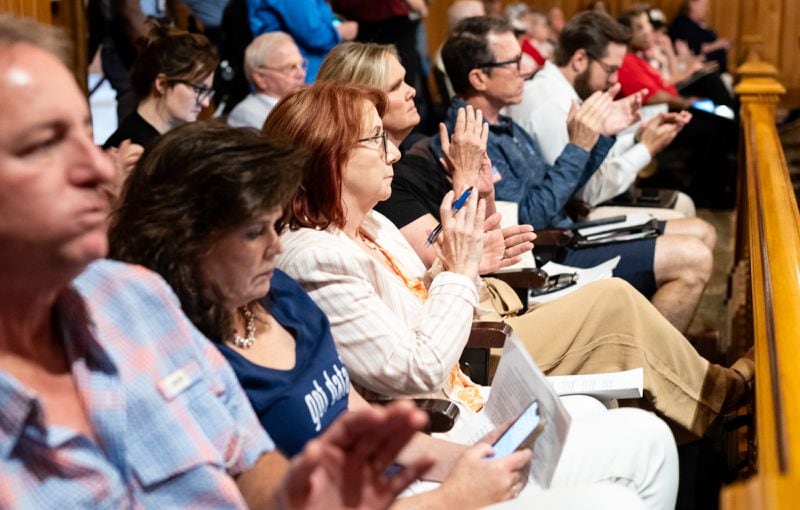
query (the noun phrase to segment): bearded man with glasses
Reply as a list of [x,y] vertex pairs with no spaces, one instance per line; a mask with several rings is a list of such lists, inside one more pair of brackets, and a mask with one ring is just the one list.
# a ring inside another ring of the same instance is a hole
[[[537,141],[547,164],[554,164],[569,142],[567,120],[572,102],[586,101],[593,94],[617,85],[617,73],[626,53],[630,32],[606,14],[590,11],[578,15],[568,22],[560,34],[554,62],[548,64],[530,81],[526,83],[521,103],[508,108],[509,115]],[[712,251],[716,236],[713,226],[698,218],[684,218],[680,212],[669,209],[646,209],[665,221],[664,234],[654,242],[659,264],[655,264],[656,280],[666,281],[659,291],[668,300],[674,325],[685,331],[708,281],[713,264]],[[616,196],[628,189],[635,181],[639,172],[650,163],[652,158],[668,146],[691,118],[687,112],[658,114],[632,132],[620,135],[606,158],[584,186],[576,191],[575,196],[595,206]],[[601,207],[593,210],[589,218],[631,212],[618,208]],[[677,201],[682,210],[694,217],[694,207],[689,197],[681,193]],[[675,296],[684,296],[679,301]]]
[[[618,83],[618,72],[625,55],[630,32],[606,14],[590,11],[578,15],[567,23],[561,33],[554,63],[550,62],[531,80],[525,84],[521,103],[507,107],[508,114],[538,142],[546,162],[552,166],[569,141],[566,122],[572,101],[579,103],[587,99],[595,92],[606,90]],[[639,172],[649,164],[654,156],[667,147],[692,117],[685,112],[660,115],[667,108],[651,107],[653,117],[648,122],[617,137],[617,141],[598,170],[574,196],[594,207],[623,193],[633,185]],[[662,209],[650,208],[646,211],[663,220],[676,219],[695,215],[694,204],[687,195],[680,193],[672,207]],[[588,219],[629,212],[618,208],[601,207],[591,210]],[[700,220],[690,220],[697,223],[698,232],[709,230],[710,226]]]
[[268,114],[279,100],[291,91],[305,82],[309,62],[304,58],[292,37],[284,32],[270,32],[256,37],[246,49],[244,61],[246,77],[255,90],[233,108],[228,118],[228,124],[234,127],[252,127],[260,130]]

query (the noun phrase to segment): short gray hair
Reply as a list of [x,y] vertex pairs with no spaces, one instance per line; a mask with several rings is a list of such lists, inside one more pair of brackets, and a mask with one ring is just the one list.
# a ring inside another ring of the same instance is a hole
[[479,0],[457,0],[447,10],[449,33],[452,33],[458,23],[463,19],[476,16],[485,16],[485,9],[483,3]]
[[288,42],[295,44],[293,39],[288,33],[277,31],[262,34],[256,37],[247,47],[245,51],[244,64],[245,76],[252,85],[253,81],[252,76],[255,70],[262,65],[267,55],[279,44],[283,42]]
[[27,44],[38,48],[53,55],[68,67],[71,67],[72,61],[71,45],[67,36],[64,31],[58,28],[42,24],[31,18],[12,15],[0,12],[0,53],[4,53],[15,45]]

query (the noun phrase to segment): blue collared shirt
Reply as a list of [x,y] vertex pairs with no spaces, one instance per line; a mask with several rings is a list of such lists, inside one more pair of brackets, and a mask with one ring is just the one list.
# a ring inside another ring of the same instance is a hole
[[[497,123],[488,125],[490,130],[487,152],[495,171],[503,178],[495,184],[496,199],[516,202],[519,206],[519,223],[532,224],[535,228],[568,227],[572,222],[564,211],[564,206],[574,193],[584,185],[601,164],[616,139],[602,135],[590,153],[571,143],[567,145],[553,166],[547,165],[536,143],[521,127],[508,117],[500,115]],[[458,108],[467,106],[463,100],[455,97],[448,111],[446,122],[449,133],[453,130]],[[438,137],[434,137],[431,146],[437,156],[441,156],[441,147]]]
[[0,371],[0,454],[0,508],[242,508],[246,507],[233,477],[252,466],[261,455],[275,447],[260,426],[230,367],[211,343],[198,332],[181,311],[178,301],[164,281],[145,269],[109,261],[93,263],[60,297],[54,308],[54,323],[61,336],[73,379],[98,442],[67,428],[48,423],[47,416],[58,416],[59,408],[45,408],[35,392],[7,373]]

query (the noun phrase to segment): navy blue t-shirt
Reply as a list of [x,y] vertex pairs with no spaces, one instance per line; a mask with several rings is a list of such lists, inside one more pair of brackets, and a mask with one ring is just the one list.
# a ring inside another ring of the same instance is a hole
[[271,280],[270,291],[260,302],[295,339],[296,365],[291,370],[277,370],[254,364],[224,343],[214,343],[231,365],[247,395],[261,423],[282,453],[290,457],[300,452],[306,443],[326,429],[338,415],[347,410],[350,384],[348,373],[337,353],[327,317],[299,285],[283,272],[276,269]]

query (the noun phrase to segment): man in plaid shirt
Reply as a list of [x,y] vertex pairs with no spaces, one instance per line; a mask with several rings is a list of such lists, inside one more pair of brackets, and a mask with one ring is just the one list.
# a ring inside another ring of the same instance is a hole
[[259,424],[232,371],[218,353],[181,313],[179,302],[161,279],[144,269],[101,260],[107,249],[105,227],[108,205],[102,189],[115,177],[111,161],[93,144],[87,103],[66,67],[57,59],[62,36],[33,22],[0,13],[0,315],[0,508],[233,508],[249,506],[287,508],[383,507],[432,463],[422,458],[389,480],[385,470],[425,417],[408,405],[347,415],[287,465]]

